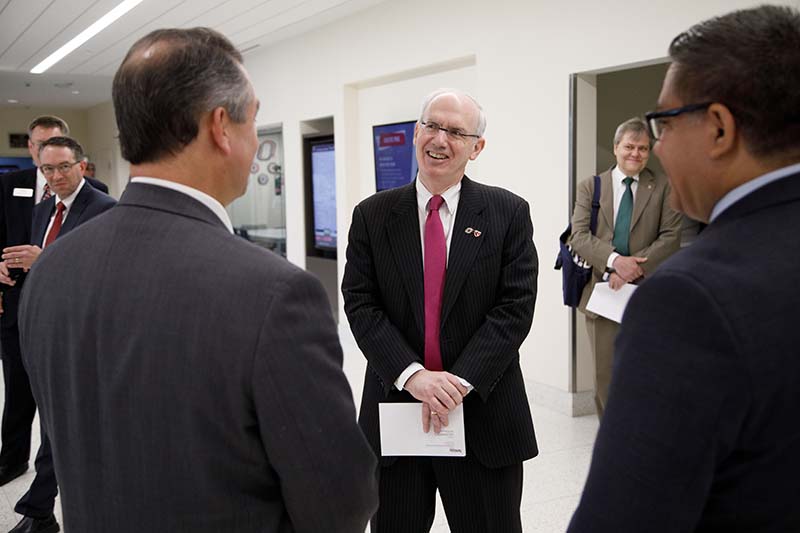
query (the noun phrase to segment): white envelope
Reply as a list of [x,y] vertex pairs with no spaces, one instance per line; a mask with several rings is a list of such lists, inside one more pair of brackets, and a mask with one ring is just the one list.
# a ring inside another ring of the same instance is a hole
[[463,403],[448,414],[448,427],[443,427],[439,434],[435,433],[432,426],[427,434],[423,432],[421,418],[422,403],[379,403],[381,449],[383,456],[429,456],[462,457],[466,456],[463,409]]
[[621,322],[625,307],[636,289],[636,285],[627,283],[616,291],[610,288],[608,282],[596,283],[588,301],[586,307],[587,310],[619,323]]

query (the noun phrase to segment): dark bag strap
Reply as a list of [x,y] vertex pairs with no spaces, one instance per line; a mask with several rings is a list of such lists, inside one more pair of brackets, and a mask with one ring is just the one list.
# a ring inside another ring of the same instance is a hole
[[598,213],[600,205],[601,183],[600,175],[594,175],[594,190],[591,208],[590,231],[592,235],[595,235],[597,226]]

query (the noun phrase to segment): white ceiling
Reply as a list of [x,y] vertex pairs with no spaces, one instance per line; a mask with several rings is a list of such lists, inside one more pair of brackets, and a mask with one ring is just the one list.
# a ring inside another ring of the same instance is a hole
[[[247,55],[279,40],[308,31],[377,4],[386,0],[145,0],[43,74],[29,74],[30,69],[117,5],[121,0],[0,0],[0,106],[43,106],[84,108],[110,100],[111,79],[128,49],[137,39],[157,28],[207,26],[220,31]],[[8,99],[16,99],[20,103],[10,104]]]

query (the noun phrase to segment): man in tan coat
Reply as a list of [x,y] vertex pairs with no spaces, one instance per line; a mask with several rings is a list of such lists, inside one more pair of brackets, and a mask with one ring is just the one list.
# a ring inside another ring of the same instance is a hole
[[618,126],[614,139],[614,152],[617,164],[600,175],[601,191],[596,233],[592,235],[590,228],[591,207],[594,190],[594,178],[590,177],[579,184],[572,222],[572,236],[569,242],[575,252],[593,266],[593,274],[583,293],[579,308],[584,313],[595,363],[595,398],[598,416],[602,416],[606,404],[612,369],[614,342],[620,324],[586,310],[586,305],[596,283],[607,281],[612,289],[618,290],[626,283],[636,283],[654,271],[657,266],[679,248],[681,216],[668,206],[669,186],[667,180],[646,168],[650,153],[650,138],[645,121],[634,117]]

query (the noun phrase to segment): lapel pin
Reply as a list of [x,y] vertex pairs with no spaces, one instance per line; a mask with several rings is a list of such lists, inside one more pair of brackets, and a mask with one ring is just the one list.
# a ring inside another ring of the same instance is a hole
[[474,231],[472,227],[469,227],[465,229],[465,233],[467,234],[471,234]]
[[648,184],[648,189],[652,189],[652,184]]
[[476,238],[480,237],[480,236],[482,232],[478,230],[475,230],[473,234]]

